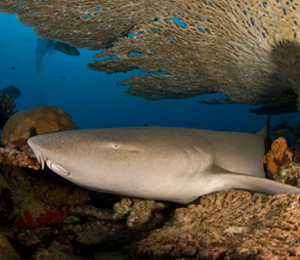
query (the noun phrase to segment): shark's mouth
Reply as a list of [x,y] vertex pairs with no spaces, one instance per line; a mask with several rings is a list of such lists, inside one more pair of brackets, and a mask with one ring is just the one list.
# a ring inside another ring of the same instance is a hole
[[50,169],[56,173],[63,176],[69,176],[70,174],[70,172],[68,171],[63,167],[50,161],[51,160],[47,160],[46,163],[49,168]]
[[31,148],[36,156],[37,159],[41,166],[41,169],[44,170],[45,165],[45,161],[49,160],[48,159],[43,153],[38,150],[31,147]]

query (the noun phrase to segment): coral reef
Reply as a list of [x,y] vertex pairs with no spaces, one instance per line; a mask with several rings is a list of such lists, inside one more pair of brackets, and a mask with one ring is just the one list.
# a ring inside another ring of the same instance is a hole
[[[116,195],[102,194],[81,188],[61,178],[47,169],[43,171],[38,171],[0,164],[0,233],[15,246],[15,250],[26,259],[72,259],[76,260],[101,259],[166,259],[268,259],[274,258],[287,259],[297,259],[300,255],[299,250],[300,232],[298,226],[298,220],[300,216],[300,195],[279,194],[271,196],[254,195],[245,191],[224,191],[204,196],[195,204],[185,206],[172,203],[165,203],[134,198],[124,198]],[[13,248],[10,253],[14,253]]]
[[28,147],[27,142],[28,138],[33,135],[59,131],[77,129],[74,125],[67,114],[66,114],[60,109],[50,106],[40,105],[34,107],[31,109],[19,112],[9,119],[3,130],[1,138],[1,142],[5,147],[0,147],[0,163],[8,164],[20,167],[32,168],[38,170],[40,166],[36,159],[36,157],[30,148]]
[[[184,98],[219,91],[228,96],[224,103],[244,103],[264,106],[251,112],[256,113],[286,113],[296,111],[300,106],[298,96],[300,92],[300,84],[298,78],[300,50],[299,5],[296,1],[282,1],[274,0],[262,2],[253,0],[241,1],[236,0],[206,1],[202,0],[194,1],[178,0],[162,1],[148,1],[136,0],[129,3],[123,0],[112,1],[106,0],[100,2],[75,0],[69,5],[64,0],[19,2],[9,0],[0,2],[1,11],[18,14],[18,18],[24,25],[31,26],[37,35],[44,38],[55,39],[75,46],[93,49],[106,48],[94,58],[106,58],[88,64],[88,68],[108,73],[123,72],[139,68],[141,71],[155,73],[151,75],[136,75],[118,84],[132,86],[125,92],[130,95],[141,96],[151,100],[165,98]],[[163,71],[167,74],[157,74]]]
[[0,259],[7,260],[23,260],[23,259],[15,250],[4,235],[0,232]]
[[27,110],[21,111],[17,113],[8,120],[4,127],[1,137],[1,141],[2,145],[6,146],[10,144],[12,146],[22,147],[27,144],[27,139],[31,136],[35,135],[66,130],[71,130],[76,129],[69,116],[60,109],[50,106],[43,105],[39,105]]
[[[86,204],[90,201],[90,192],[79,188],[74,185],[70,185],[60,178],[58,178],[50,172],[44,171],[36,174],[36,171],[24,170],[16,167],[0,164],[0,199],[0,232],[4,234],[10,241],[17,241],[25,246],[31,247],[38,244],[39,238],[42,238],[41,230],[47,230],[51,224],[58,224],[64,222],[68,223],[66,214],[60,207],[74,206],[78,206]],[[22,232],[29,233],[38,227],[41,227],[40,234],[36,234],[31,240],[22,241]],[[23,252],[23,256],[26,258],[26,253]]]
[[[104,208],[99,206],[107,196],[83,189],[63,179],[49,171],[42,171],[38,172],[0,164],[0,230],[9,241],[13,243],[20,254],[26,259],[40,259],[43,255],[45,259],[57,259],[61,256],[65,259],[89,259],[88,254],[98,255],[99,248],[101,255],[108,251],[123,250],[123,246],[139,240],[144,237],[152,230],[162,226],[166,220],[166,207],[163,203],[139,199],[119,198],[111,196],[112,203]],[[97,250],[93,250],[93,245],[97,245]]]
[[[221,191],[201,197],[196,203],[185,206],[179,204],[119,196],[99,193],[81,188],[53,173],[48,169],[36,171],[20,167],[39,167],[34,157],[26,145],[26,139],[10,142],[0,152],[2,156],[0,164],[0,259],[39,259],[50,260],[55,259],[70,260],[107,259],[216,259],[300,259],[300,231],[298,223],[300,216],[300,194],[289,195],[283,194],[264,196],[244,191]],[[263,158],[270,178],[287,183],[300,186],[299,176],[300,170],[299,165],[300,143],[296,144],[295,156],[287,146],[284,138],[280,137],[273,142],[271,149]],[[39,120],[32,120],[33,124],[27,126],[27,130],[39,124]],[[298,138],[299,129],[295,131]],[[57,127],[51,129],[57,132]]]
[[[21,167],[31,168],[36,170],[40,169],[40,165],[36,159],[36,155],[31,152],[27,152],[22,150],[18,147],[18,149],[12,148],[8,146],[4,148],[0,147],[0,163],[8,164],[16,166]],[[29,150],[28,146],[24,149],[26,150],[26,148]],[[24,148],[24,146],[20,148]]]
[[299,194],[289,196],[286,194],[281,194],[265,197],[257,196],[245,191],[236,191],[228,192],[222,191],[202,197],[198,205],[191,204],[186,208],[180,208],[176,210],[173,221],[169,223],[162,228],[152,232],[149,236],[138,243],[137,248],[134,252],[144,260],[146,255],[149,259],[237,259],[241,260],[245,259],[298,259],[300,255],[299,247],[300,231],[298,224],[298,220],[300,216]]

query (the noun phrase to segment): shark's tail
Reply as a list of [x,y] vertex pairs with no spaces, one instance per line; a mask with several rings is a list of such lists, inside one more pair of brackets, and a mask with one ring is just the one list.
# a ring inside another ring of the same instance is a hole
[[230,173],[222,173],[218,175],[225,183],[224,188],[225,190],[234,189],[241,189],[266,194],[287,193],[291,194],[300,193],[300,188],[293,186],[285,184],[272,180],[254,176],[250,175]]

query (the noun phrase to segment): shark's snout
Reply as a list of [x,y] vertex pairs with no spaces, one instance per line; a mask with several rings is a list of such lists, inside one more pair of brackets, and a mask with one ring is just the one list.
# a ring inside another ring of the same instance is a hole
[[30,137],[32,138],[29,138],[27,142],[29,147],[30,147],[36,156],[38,161],[41,165],[41,168],[44,169],[45,165],[46,160],[47,162],[47,157],[41,152],[38,146],[38,144],[39,143],[35,142],[34,137]]
[[27,141],[28,144],[35,154],[39,163],[41,164],[41,168],[44,169],[45,165],[45,162],[49,169],[50,169],[60,175],[65,176],[69,176],[70,174],[70,172],[60,165],[57,164],[52,162],[45,154],[46,153],[42,152],[43,149],[39,142],[39,137],[37,136],[35,137],[33,137],[29,138],[28,143]]

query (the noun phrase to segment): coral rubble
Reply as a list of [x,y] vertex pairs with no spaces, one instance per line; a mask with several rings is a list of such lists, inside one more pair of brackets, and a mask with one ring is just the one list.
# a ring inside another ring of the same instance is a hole
[[[55,39],[75,46],[93,49],[106,48],[94,58],[111,57],[88,64],[89,69],[111,73],[136,69],[146,72],[155,72],[151,75],[136,75],[119,83],[121,85],[131,85],[125,93],[150,99],[172,98],[177,99],[208,93],[220,92],[227,95],[226,103],[244,103],[264,106],[251,112],[258,113],[284,113],[293,112],[300,108],[298,97],[300,90],[300,84],[298,78],[300,50],[299,5],[298,1],[257,1],[253,0],[241,1],[236,0],[206,1],[202,0],[192,1],[181,0],[157,1],[147,1],[137,0],[128,2],[123,0],[112,1],[106,0],[100,2],[75,0],[69,5],[64,0],[50,1],[18,1],[9,0],[0,2],[1,11],[18,14],[18,18],[24,25],[31,26],[37,35],[44,38]],[[157,74],[163,71],[167,74]]]
[[23,146],[27,144],[26,142],[29,137],[33,135],[60,131],[67,130],[71,130],[76,129],[69,116],[64,112],[61,109],[50,106],[43,105],[39,105],[27,110],[21,111],[17,113],[8,120],[4,127],[1,137],[1,141],[2,145],[6,146],[13,143],[16,146]]

